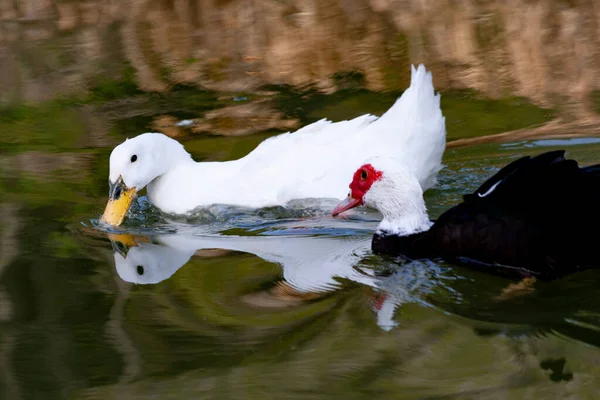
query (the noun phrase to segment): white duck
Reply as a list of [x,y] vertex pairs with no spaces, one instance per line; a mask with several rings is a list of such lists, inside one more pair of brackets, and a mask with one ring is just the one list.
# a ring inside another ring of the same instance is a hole
[[325,198],[341,200],[339,196],[346,191],[348,178],[364,160],[375,156],[392,157],[415,175],[424,191],[433,186],[439,169],[446,142],[445,120],[440,109],[440,96],[435,94],[431,75],[422,64],[417,69],[411,67],[411,85],[387,112],[380,117],[367,114],[350,120],[333,123],[327,120],[320,120],[293,133],[286,133],[267,139],[245,157],[229,162],[195,162],[180,143],[160,133],[146,133],[126,141],[115,148],[110,157],[110,197],[102,218],[103,222],[113,225],[121,224],[137,192],[147,186],[148,197],[152,204],[164,212],[176,214],[187,213],[198,207],[214,204],[226,204],[256,208],[283,205],[294,199],[311,198]]

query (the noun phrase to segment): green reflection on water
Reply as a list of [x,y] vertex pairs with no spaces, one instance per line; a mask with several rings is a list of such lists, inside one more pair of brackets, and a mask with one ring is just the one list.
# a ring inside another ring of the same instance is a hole
[[[118,277],[109,240],[81,228],[101,213],[107,191],[108,157],[112,146],[147,129],[153,116],[168,112],[183,118],[232,103],[209,93],[186,90],[165,96],[143,96],[135,113],[119,118],[119,104],[108,101],[122,89],[107,87],[100,102],[85,105],[54,103],[14,108],[0,118],[3,135],[0,192],[3,198],[3,233],[16,243],[3,239],[0,272],[0,364],[4,374],[0,379],[0,394],[18,392],[21,398],[143,398],[157,395],[162,398],[330,398],[334,397],[423,398],[481,398],[487,395],[519,397],[532,392],[538,397],[576,394],[584,397],[596,392],[599,372],[596,360],[598,343],[590,331],[565,322],[567,317],[593,327],[599,324],[593,273],[541,287],[536,295],[499,304],[492,299],[508,284],[506,280],[456,268],[449,278],[422,297],[428,305],[410,299],[398,307],[393,319],[400,325],[386,332],[377,325],[377,306],[390,293],[344,278],[337,290],[306,299],[294,291],[276,295],[282,276],[281,266],[248,253],[232,252],[210,256],[195,256],[170,278],[155,285],[131,285]],[[516,99],[494,101],[478,99],[470,93],[443,93],[442,102],[450,138],[495,133],[542,123],[552,114]],[[427,194],[432,216],[438,215],[511,157],[537,152],[540,148],[491,144],[447,151],[441,188]],[[329,96],[311,95],[304,99],[284,91],[273,100],[281,110],[305,123],[327,116],[334,120],[347,119],[366,112],[379,114],[392,104],[397,95],[351,91]],[[267,132],[233,139],[205,135],[181,139],[195,158],[225,160],[241,157],[274,132]],[[566,357],[565,374],[574,373],[572,386],[550,380],[545,360]],[[573,146],[573,155],[585,162],[597,161],[599,145]],[[363,264],[385,276],[396,270],[375,256]],[[106,129],[92,132],[98,121],[106,121]],[[90,119],[84,108],[90,106],[99,120]]]

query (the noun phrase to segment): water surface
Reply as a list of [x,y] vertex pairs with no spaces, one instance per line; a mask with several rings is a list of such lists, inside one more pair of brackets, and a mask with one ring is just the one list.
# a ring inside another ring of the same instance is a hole
[[[361,209],[335,220],[328,215],[335,203],[315,202],[259,210],[214,206],[187,218],[167,216],[153,209],[142,195],[124,228],[108,234],[95,226],[106,201],[109,152],[116,143],[149,129],[155,114],[123,116],[122,108],[107,130],[94,131],[95,122],[82,117],[86,107],[25,109],[27,116],[5,115],[2,124],[7,133],[0,160],[2,233],[0,269],[0,394],[6,399],[279,398],[387,398],[400,399],[593,398],[600,388],[600,301],[596,295],[600,272],[590,270],[555,282],[534,284],[534,291],[516,296],[503,294],[510,280],[450,265],[405,261],[372,255],[369,248],[372,232],[379,220],[377,212]],[[600,143],[596,137],[506,142],[447,149],[438,187],[427,192],[426,200],[433,219],[505,164],[519,157],[562,147],[583,164],[599,162]],[[181,140],[197,159],[223,160],[240,157],[273,132],[267,131],[244,137],[184,136]],[[449,126],[461,126],[469,137],[469,119],[448,117]],[[172,114],[185,119],[187,113],[177,108]],[[382,106],[394,100],[382,95]],[[335,102],[328,109],[344,109]],[[476,118],[489,116],[481,109]]]

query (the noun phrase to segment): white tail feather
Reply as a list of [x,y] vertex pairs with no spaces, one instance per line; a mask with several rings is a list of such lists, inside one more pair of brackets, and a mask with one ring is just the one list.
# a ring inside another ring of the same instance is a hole
[[398,156],[403,155],[402,161],[409,170],[414,173],[424,190],[432,187],[435,183],[435,178],[441,167],[441,162],[446,144],[446,137],[445,118],[442,114],[440,107],[440,94],[435,94],[431,75],[421,63],[416,69],[411,64],[411,85],[387,112],[371,125],[371,129],[375,129],[377,134],[386,135],[385,141],[390,148],[398,149]]

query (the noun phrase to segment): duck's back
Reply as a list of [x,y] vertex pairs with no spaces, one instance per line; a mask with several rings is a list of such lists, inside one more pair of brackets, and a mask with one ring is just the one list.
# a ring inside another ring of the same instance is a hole
[[181,163],[148,184],[148,197],[155,206],[168,213],[186,213],[196,208],[213,204],[224,204],[257,208],[280,205],[285,205],[292,200],[314,198],[343,199],[348,190],[348,180],[364,161],[375,157],[394,159],[414,173],[425,191],[434,185],[436,176],[440,168],[446,141],[445,121],[440,108],[440,94],[435,94],[431,74],[422,65],[412,69],[411,85],[385,114],[379,117],[367,114],[347,121],[334,122],[322,120],[306,126],[293,133],[285,133],[267,139],[245,156],[237,160],[222,162]]
[[558,276],[581,269],[600,266],[597,260],[597,248],[600,244],[600,165],[580,168],[576,161],[564,159],[564,150],[542,153],[534,158],[524,157],[506,166],[473,193],[465,196],[463,202],[444,213],[427,233],[416,239],[415,248],[430,254],[434,252],[448,259],[485,266],[503,266],[525,269],[547,277]]
[[282,134],[264,141],[255,150],[236,162],[239,167],[235,177],[244,185],[263,192],[276,203],[284,203],[295,198],[343,198],[347,192],[349,178],[365,160],[375,156],[396,158],[417,176],[424,190],[431,187],[440,168],[446,141],[445,121],[440,108],[440,96],[435,94],[431,75],[421,64],[417,69],[412,68],[411,85],[382,117],[364,115],[348,121],[333,122],[321,120],[292,133]]

